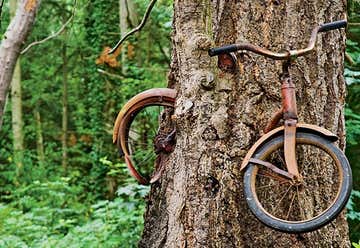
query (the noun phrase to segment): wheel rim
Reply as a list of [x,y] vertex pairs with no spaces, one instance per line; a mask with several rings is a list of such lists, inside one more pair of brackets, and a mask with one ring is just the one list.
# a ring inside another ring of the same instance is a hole
[[140,183],[147,184],[152,174],[158,151],[155,151],[154,146],[154,142],[160,138],[169,134],[172,129],[172,124],[170,120],[171,113],[173,112],[173,107],[168,106],[172,104],[168,102],[154,102],[149,100],[143,105],[136,105],[123,119],[123,121],[120,126],[121,131],[119,131],[118,146],[124,153],[127,158],[127,163],[131,173]]
[[[261,166],[255,166],[252,174],[251,187],[254,196],[258,206],[262,208],[263,212],[272,218],[281,221],[295,224],[313,220],[321,216],[331,208],[339,197],[342,184],[343,174],[340,162],[332,151],[327,146],[308,139],[301,138],[297,138],[297,153],[300,172],[303,178],[301,183],[295,184],[284,178],[273,175],[272,171]],[[283,142],[279,142],[271,147],[258,158],[275,164],[282,169],[284,169],[284,161],[283,154],[279,153],[283,146]],[[327,176],[321,176],[325,167],[319,165],[320,161],[329,163],[331,160],[332,166],[326,166],[326,172]],[[306,158],[311,156],[313,163],[311,164]],[[307,154],[306,157],[300,154]],[[325,152],[328,155],[324,156]]]

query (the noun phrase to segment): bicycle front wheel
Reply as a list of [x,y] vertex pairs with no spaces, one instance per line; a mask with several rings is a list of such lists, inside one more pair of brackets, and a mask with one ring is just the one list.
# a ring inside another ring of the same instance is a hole
[[[244,180],[244,186],[245,196],[249,207],[253,214],[262,222],[266,225],[277,230],[290,233],[305,232],[312,231],[321,227],[332,221],[341,211],[344,207],[350,195],[352,185],[351,168],[343,152],[330,141],[318,135],[312,133],[298,132],[296,138],[296,153],[298,166],[301,177],[299,181],[295,182],[279,175],[265,166],[250,163],[246,170]],[[271,163],[281,169],[286,170],[283,148],[284,142],[284,137],[282,135],[270,140],[258,149],[254,157]]]
[[159,153],[170,151],[174,142],[175,133],[173,124],[170,117],[173,111],[176,91],[172,89],[163,88],[155,88],[140,93],[129,100],[119,113],[114,128],[113,141],[117,143],[121,155],[124,155],[126,163],[131,175],[141,184],[148,184],[151,178],[154,181],[158,179],[152,173]]

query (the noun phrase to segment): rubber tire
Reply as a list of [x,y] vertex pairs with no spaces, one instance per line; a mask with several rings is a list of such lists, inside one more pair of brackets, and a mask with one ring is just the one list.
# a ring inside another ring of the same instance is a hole
[[[312,219],[298,222],[291,222],[274,217],[268,213],[262,208],[260,203],[257,199],[257,196],[253,194],[252,187],[252,174],[256,172],[256,166],[262,166],[249,163],[245,172],[244,179],[244,190],[245,196],[248,206],[257,219],[267,226],[282,232],[291,233],[309,232],[317,229],[327,224],[337,217],[339,213],[343,210],[349,198],[352,187],[352,175],[351,168],[348,161],[343,152],[330,141],[323,137],[313,133],[299,132],[296,135],[298,140],[300,138],[310,140],[314,146],[318,143],[324,146],[335,154],[336,158],[340,161],[343,177],[340,193],[332,206],[320,215]],[[272,139],[265,143],[258,149],[253,157],[256,158],[261,158],[264,153],[270,148],[280,143],[283,144],[284,140],[283,134]]]

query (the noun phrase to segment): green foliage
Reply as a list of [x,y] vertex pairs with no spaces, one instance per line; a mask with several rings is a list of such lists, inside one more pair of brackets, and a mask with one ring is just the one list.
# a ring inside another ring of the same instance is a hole
[[360,240],[359,243],[352,242],[353,247],[356,248],[360,248]]
[[120,244],[124,247],[135,247],[136,240],[139,240],[143,224],[142,216],[144,209],[144,202],[139,200],[149,192],[147,187],[130,184],[118,191],[118,197],[111,201],[107,200],[101,200],[91,205],[82,203],[82,188],[76,185],[69,185],[69,178],[64,178],[59,181],[51,182],[36,182],[15,192],[9,204],[0,204],[0,247],[85,247],[116,247]]
[[350,108],[346,108],[345,111],[346,125],[347,137],[347,141],[349,146],[354,146],[359,144],[360,140],[360,114],[357,114],[353,112]]
[[356,205],[358,205],[354,202],[357,200],[360,200],[360,191],[354,190],[352,192],[349,200],[346,207],[347,207],[348,212],[347,213],[347,217],[348,219],[360,221],[360,209],[356,209]]
[[[344,74],[348,86],[347,105],[345,110],[346,128],[346,135],[347,141],[346,154],[352,167],[353,175],[353,185],[354,189],[352,192],[351,197],[347,205],[348,210],[347,214],[350,230],[350,237],[353,242],[354,240],[353,247],[359,247],[359,244],[354,243],[360,240],[360,227],[358,224],[360,220],[360,185],[358,179],[360,176],[360,162],[359,158],[360,150],[360,46],[359,48],[360,40],[360,30],[359,26],[349,24],[347,39],[347,45],[346,52],[349,59],[346,60],[346,66]],[[350,23],[358,23],[360,19],[358,12],[360,5],[359,1],[354,1],[350,0],[348,3],[348,14]]]
[[[13,161],[12,133],[10,105],[7,106],[3,124],[0,134],[0,247],[135,247],[140,237],[143,225],[144,197],[149,189],[136,184],[129,174],[123,159],[118,157],[117,149],[112,143],[111,136],[113,122],[119,110],[129,98],[146,89],[154,87],[164,87],[166,83],[166,74],[169,68],[172,3],[167,0],[159,0],[149,21],[141,32],[131,37],[124,45],[119,58],[120,66],[113,68],[103,64],[96,64],[96,60],[105,47],[114,45],[119,38],[119,2],[100,0],[91,1],[77,0],[75,15],[71,22],[60,35],[44,43],[37,45],[21,56],[23,109],[25,146],[24,173],[20,178],[16,174],[16,167]],[[29,43],[43,39],[54,33],[70,18],[74,5],[74,1],[61,0],[57,1],[43,1],[33,30],[24,47]],[[67,143],[68,165],[65,171],[61,166],[63,152],[61,147],[64,83],[67,74],[68,138]],[[1,18],[0,34],[1,38],[10,20],[7,0]],[[136,10],[139,21],[147,6],[147,1],[135,0]],[[38,151],[39,129],[44,142],[45,161],[41,162]],[[40,114],[40,128],[34,117],[37,110]],[[126,63],[122,63],[123,56]]]

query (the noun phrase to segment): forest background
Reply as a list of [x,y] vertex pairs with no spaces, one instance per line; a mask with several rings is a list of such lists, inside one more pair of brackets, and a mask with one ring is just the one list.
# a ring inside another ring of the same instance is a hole
[[[127,100],[143,90],[155,87],[166,87],[171,54],[172,0],[158,0],[144,29],[123,44],[117,63],[110,65],[104,64],[99,57],[106,48],[112,46],[121,36],[140,22],[147,6],[147,1],[137,0],[130,1],[80,0],[50,0],[43,1],[32,32],[23,47],[53,35],[53,39],[33,46],[21,55],[13,78],[12,87],[18,82],[22,89],[9,92],[3,124],[0,134],[0,247],[136,247],[143,227],[143,215],[148,187],[138,185],[130,176],[111,139],[113,122],[118,112]],[[348,22],[345,78],[348,86],[346,112],[347,143],[346,152],[353,170],[354,188],[347,210],[351,239],[355,246],[360,241],[360,180],[360,121],[360,1],[352,0],[348,2]],[[0,18],[0,41],[11,18],[14,1],[4,1]],[[134,3],[125,6],[127,11],[122,11],[126,2]]]

